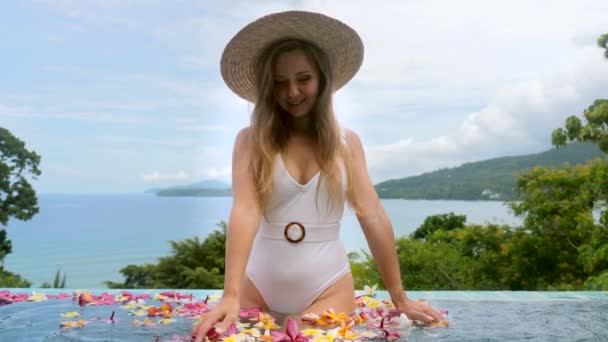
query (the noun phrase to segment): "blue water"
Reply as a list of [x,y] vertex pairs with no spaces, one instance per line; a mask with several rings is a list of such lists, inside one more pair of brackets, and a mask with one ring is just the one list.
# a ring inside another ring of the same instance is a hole
[[[491,291],[471,292],[459,291],[431,292],[409,291],[410,298],[426,298],[433,307],[448,311],[449,328],[413,328],[398,341],[589,341],[608,341],[608,292],[525,292]],[[0,341],[168,341],[175,336],[188,336],[193,326],[193,321],[183,317],[176,317],[175,323],[150,327],[135,327],[130,323],[136,318],[142,321],[145,317],[129,316],[127,311],[115,306],[80,306],[69,298],[61,300],[49,300],[35,303],[25,302],[0,306]],[[101,318],[107,319],[114,309],[117,322],[113,324],[100,321],[93,322],[80,329],[61,330],[58,322],[66,320]],[[187,290],[186,294],[193,293],[197,301],[209,294],[217,294],[221,292],[204,290],[194,291]],[[80,311],[81,317],[71,319],[60,318],[59,314],[71,311]],[[158,293],[162,290],[135,290],[134,293]],[[158,306],[160,302],[148,299],[145,304]],[[388,294],[383,291],[378,291],[379,298],[387,298]],[[51,290],[46,293],[58,293]],[[110,293],[118,294],[117,290]]]
[[[216,228],[216,223],[222,220],[228,220],[232,199],[228,197],[165,197],[138,195],[43,195],[39,197],[40,212],[31,220],[26,222],[11,220],[8,225],[8,237],[12,241],[13,252],[5,258],[5,268],[23,276],[38,287],[44,282],[52,282],[58,269],[67,273],[67,286],[74,288],[103,288],[103,280],[123,281],[119,270],[129,264],[155,263],[158,257],[170,254],[169,240],[177,241],[198,236],[202,239]],[[513,217],[502,202],[470,201],[382,200],[387,212],[392,221],[396,236],[406,235],[415,230],[429,215],[453,212],[467,217],[469,223],[481,223],[518,224],[519,220]],[[366,242],[353,212],[346,212],[343,221],[342,239],[348,251],[367,250]]]

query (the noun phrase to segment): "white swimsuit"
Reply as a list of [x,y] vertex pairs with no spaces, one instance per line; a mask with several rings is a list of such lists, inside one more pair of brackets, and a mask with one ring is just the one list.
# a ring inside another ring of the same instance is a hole
[[[259,229],[253,244],[246,271],[247,275],[261,294],[270,310],[282,314],[301,313],[314,302],[322,292],[350,271],[350,265],[344,247],[339,239],[340,223],[344,209],[344,204],[327,206],[328,195],[326,186],[322,183],[317,194],[317,186],[321,177],[319,172],[305,185],[299,184],[288,172],[279,153],[275,162],[273,190],[267,214],[268,221],[262,216]],[[290,242],[285,235],[285,230],[292,241],[297,241],[305,230],[304,238],[298,242]],[[285,229],[290,222],[296,222],[302,225],[303,230],[296,223]],[[346,181],[342,184],[345,192]]]

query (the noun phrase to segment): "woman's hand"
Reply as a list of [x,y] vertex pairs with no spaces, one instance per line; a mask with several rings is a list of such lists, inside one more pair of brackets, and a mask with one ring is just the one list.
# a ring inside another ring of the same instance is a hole
[[238,320],[240,307],[239,300],[237,297],[227,296],[229,297],[222,297],[220,302],[208,315],[206,319],[196,324],[192,332],[193,341],[197,342],[201,342],[205,337],[211,328],[217,323],[216,331],[221,334],[228,330],[229,326]]
[[423,302],[406,298],[404,302],[397,306],[397,308],[400,312],[405,314],[409,319],[421,322],[427,325],[436,324],[443,325],[447,326],[447,321],[440,313],[430,306],[427,305]]

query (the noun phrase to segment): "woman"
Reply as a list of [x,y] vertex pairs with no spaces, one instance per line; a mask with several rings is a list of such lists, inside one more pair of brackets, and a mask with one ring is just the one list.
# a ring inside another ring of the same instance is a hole
[[354,209],[386,287],[396,308],[412,319],[427,323],[444,321],[442,316],[432,308],[407,297],[402,286],[392,227],[379,199],[368,174],[361,142],[355,131],[340,129],[333,112],[332,93],[347,83],[359,69],[363,58],[363,46],[359,37],[353,29],[334,19],[317,13],[291,11],[268,15],[247,25],[226,45],[221,62],[222,75],[227,84],[237,95],[255,104],[250,126],[240,131],[235,142],[232,165],[233,202],[227,235],[225,284],[222,299],[205,320],[194,328],[193,334],[200,341],[217,322],[216,329],[223,332],[238,319],[239,310],[256,306],[265,311],[297,317],[304,313],[320,313],[332,307],[337,312],[352,312],[354,308],[354,286],[346,253],[339,239],[340,221],[346,201]]

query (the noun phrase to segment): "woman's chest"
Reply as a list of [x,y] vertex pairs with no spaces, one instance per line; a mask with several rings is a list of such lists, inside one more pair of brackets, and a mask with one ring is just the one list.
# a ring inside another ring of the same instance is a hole
[[307,184],[319,173],[320,168],[315,151],[312,147],[299,144],[289,144],[280,154],[280,156],[287,172],[298,184],[303,185]]

